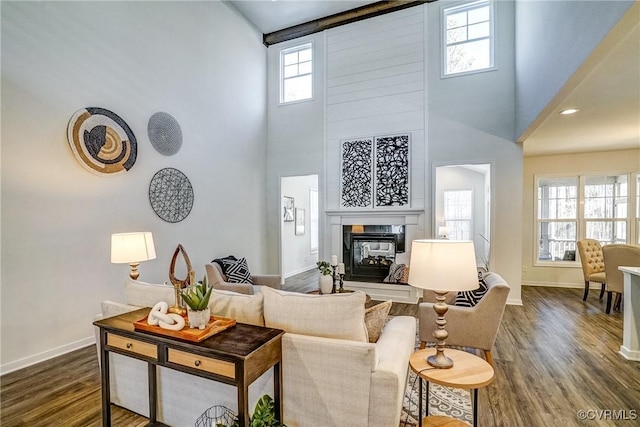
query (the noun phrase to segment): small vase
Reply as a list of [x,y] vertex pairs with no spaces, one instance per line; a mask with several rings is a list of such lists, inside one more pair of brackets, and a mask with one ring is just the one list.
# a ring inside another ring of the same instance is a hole
[[193,310],[189,307],[187,310],[188,319],[190,328],[197,328],[203,330],[206,326],[210,319],[210,311],[208,307],[206,309],[200,310]]
[[322,294],[329,294],[332,292],[333,284],[333,279],[331,275],[321,275],[319,279],[319,287]]

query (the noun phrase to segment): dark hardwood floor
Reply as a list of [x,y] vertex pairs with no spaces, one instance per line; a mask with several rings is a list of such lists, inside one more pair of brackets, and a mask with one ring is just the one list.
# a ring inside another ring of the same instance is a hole
[[[479,426],[531,427],[568,426],[640,426],[640,363],[627,361],[617,353],[622,340],[622,316],[621,312],[604,313],[604,304],[593,291],[587,301],[582,302],[582,290],[534,287],[522,287],[523,306],[507,306],[494,350],[496,378],[493,383],[479,392]],[[91,346],[1,377],[0,425],[4,427],[21,426],[100,426],[100,381],[95,347]],[[140,426],[146,424],[146,419],[119,408],[113,407],[113,426]],[[286,289],[305,291],[318,287],[315,271],[306,278],[301,276],[287,281]],[[393,314],[416,314],[415,305],[394,304]],[[579,420],[580,411],[585,411],[590,420]]]

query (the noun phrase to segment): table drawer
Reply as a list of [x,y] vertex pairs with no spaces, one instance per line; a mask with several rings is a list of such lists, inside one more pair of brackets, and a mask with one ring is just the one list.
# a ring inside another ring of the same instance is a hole
[[177,364],[230,378],[235,380],[235,364],[230,362],[225,361],[188,353],[170,348],[168,350],[168,362]]
[[157,360],[157,346],[153,344],[109,333],[107,335],[107,345],[111,347],[118,348],[126,351],[132,353],[148,357]]

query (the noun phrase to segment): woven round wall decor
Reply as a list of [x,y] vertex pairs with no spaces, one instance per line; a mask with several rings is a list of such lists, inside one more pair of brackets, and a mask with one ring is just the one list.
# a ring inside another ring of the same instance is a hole
[[166,156],[170,156],[175,154],[180,150],[182,143],[182,132],[179,124],[173,116],[165,112],[157,112],[150,117],[148,124],[148,133],[150,141],[154,148],[160,153]]
[[181,171],[173,168],[165,168],[158,171],[153,177],[150,183],[149,190],[149,198],[151,206],[157,215],[166,222],[175,223],[179,222],[188,216],[193,206],[194,200],[194,194],[193,189],[189,180]]
[[68,142],[73,153],[82,166],[94,173],[101,175],[116,174],[130,170],[136,162],[137,154],[137,144],[135,136],[125,121],[113,112],[99,107],[88,107],[75,112],[68,124]]

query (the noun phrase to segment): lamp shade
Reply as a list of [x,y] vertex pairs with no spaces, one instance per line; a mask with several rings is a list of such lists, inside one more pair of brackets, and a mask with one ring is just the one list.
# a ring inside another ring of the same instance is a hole
[[112,234],[111,239],[111,263],[135,263],[155,259],[156,255],[152,234],[151,232],[132,232],[130,233],[122,233]]
[[435,240],[413,240],[411,250],[409,284],[414,287],[439,291],[466,291],[478,288],[478,277],[473,242],[469,241]]

